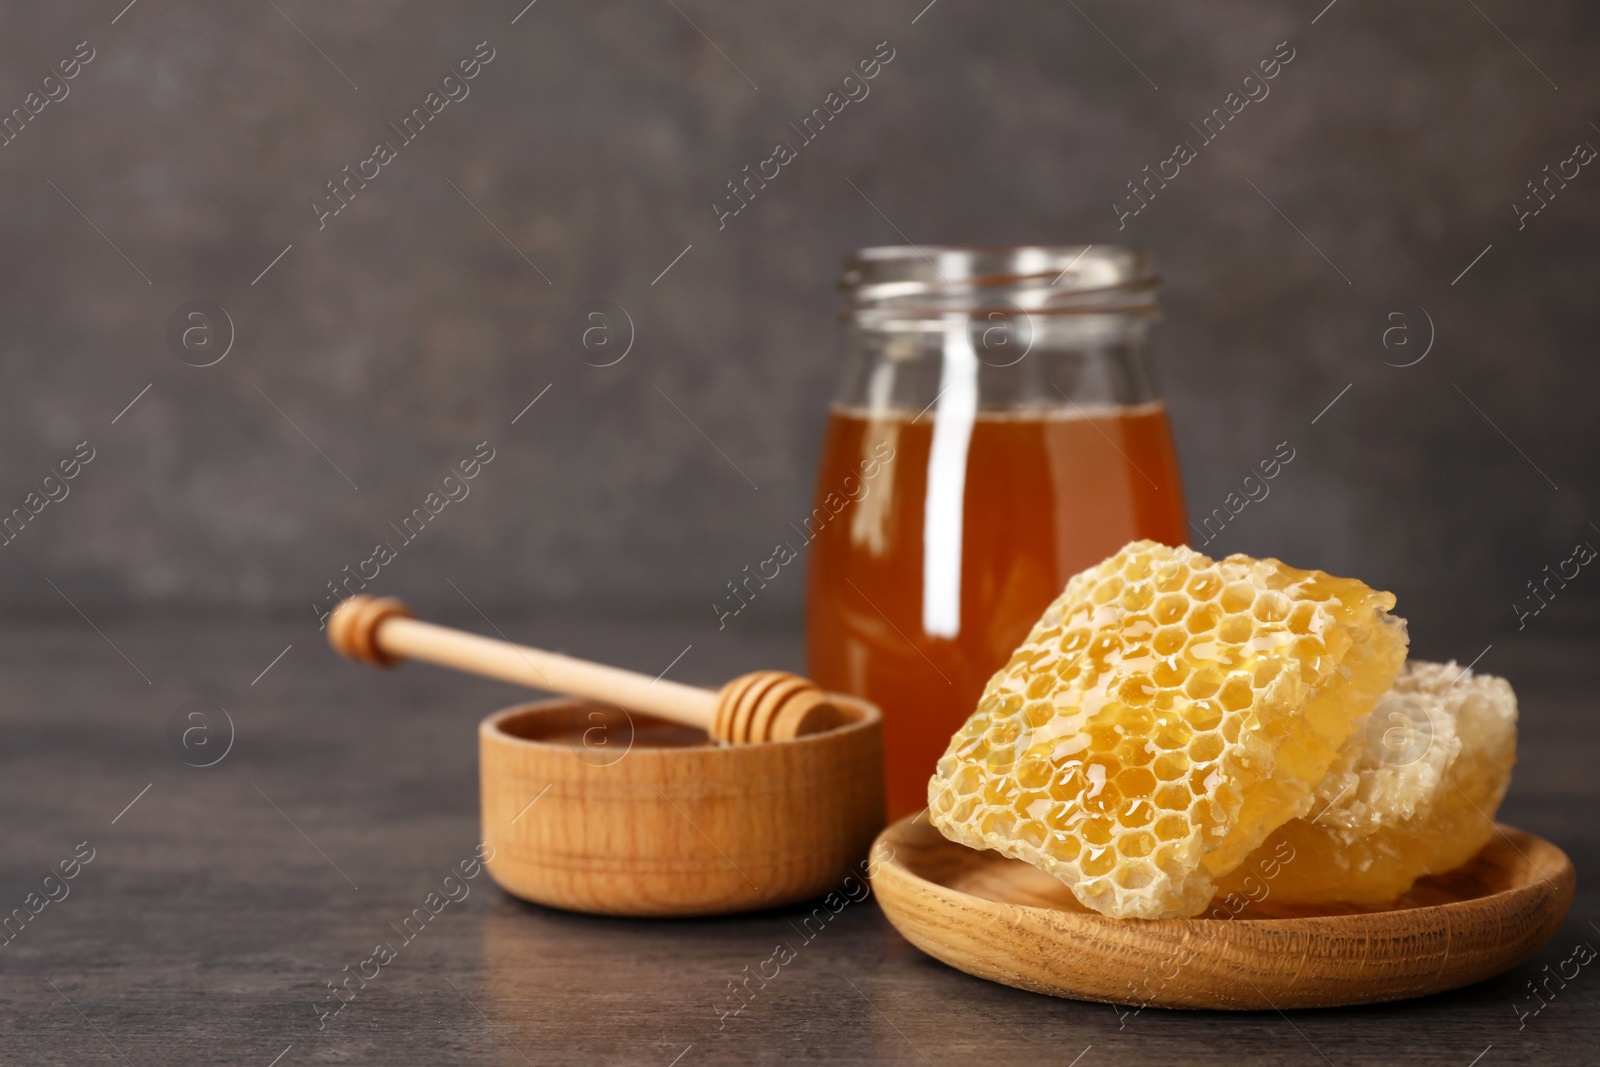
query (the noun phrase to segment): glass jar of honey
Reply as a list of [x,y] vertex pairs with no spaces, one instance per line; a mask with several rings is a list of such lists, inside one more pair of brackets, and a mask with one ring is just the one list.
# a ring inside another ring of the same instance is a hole
[[1156,278],[1147,254],[1111,246],[935,247],[864,248],[848,261],[843,279],[847,349],[845,375],[830,411],[812,512],[804,526],[811,545],[806,632],[810,676],[827,689],[865,697],[881,706],[885,717],[888,803],[891,819],[915,812],[926,804],[927,783],[951,736],[972,711],[986,681],[1008,658],[1071,575],[1141,537],[1177,545],[1185,541],[1185,505],[1168,419],[1146,364],[1146,338],[1156,314]]

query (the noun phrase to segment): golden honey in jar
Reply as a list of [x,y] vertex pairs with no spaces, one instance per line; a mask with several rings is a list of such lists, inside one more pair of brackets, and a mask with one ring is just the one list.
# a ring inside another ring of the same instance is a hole
[[1146,336],[1156,313],[1156,279],[1146,254],[1110,246],[967,248],[866,248],[850,259],[845,272],[847,356],[844,380],[831,407],[811,518],[807,616],[808,672],[820,686],[875,701],[884,712],[889,815],[893,819],[922,809],[936,761],[971,711],[991,674],[1001,667],[1070,576],[1141,537],[1177,546],[1185,540],[1185,507],[1168,419],[1146,366]]

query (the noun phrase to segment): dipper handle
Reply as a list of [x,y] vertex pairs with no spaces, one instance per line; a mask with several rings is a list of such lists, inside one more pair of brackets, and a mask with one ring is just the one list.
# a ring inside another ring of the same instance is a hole
[[607,702],[706,731],[717,742],[736,743],[789,739],[837,726],[844,718],[818,687],[801,677],[768,670],[739,677],[716,692],[415,620],[400,599],[354,596],[340,604],[327,623],[330,643],[344,656],[378,666],[392,666],[409,657],[538,689]]

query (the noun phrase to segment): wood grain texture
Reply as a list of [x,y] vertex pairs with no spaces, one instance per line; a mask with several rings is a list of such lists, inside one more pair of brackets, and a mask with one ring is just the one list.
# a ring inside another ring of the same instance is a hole
[[741,675],[714,691],[417,620],[399,598],[358,595],[347,598],[333,611],[326,626],[329,644],[345,657],[379,667],[393,667],[410,658],[531,688],[602,702],[648,714],[703,731],[722,743],[738,744],[787,740],[829,729],[846,721],[829,695],[804,677],[780,671],[759,671]]
[[1012,986],[1074,999],[1170,1008],[1253,1009],[1328,1007],[1388,1001],[1437,993],[1485,980],[1531,958],[1561,927],[1576,891],[1574,868],[1559,847],[1506,826],[1472,862],[1447,875],[1423,880],[1394,906],[1386,909],[1273,907],[1269,893],[1259,904],[1245,904],[1232,919],[1123,920],[1106,917],[1081,906],[1063,884],[1025,863],[950,842],[919,816],[887,828],[873,849],[895,857],[878,868],[872,883],[890,921],[918,948],[960,970]]
[[848,721],[834,729],[787,741],[726,746],[710,745],[704,735],[655,719],[581,701],[557,700],[511,708],[486,718],[479,729],[483,834],[495,853],[488,868],[502,887],[526,900],[575,911],[634,916],[711,915],[766,908],[820,895],[837,884],[864,854],[884,821],[881,715],[867,702],[840,697],[837,706]]

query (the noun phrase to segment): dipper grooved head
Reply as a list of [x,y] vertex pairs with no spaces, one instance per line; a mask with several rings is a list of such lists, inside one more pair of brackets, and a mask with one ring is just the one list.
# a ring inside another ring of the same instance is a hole
[[378,626],[385,620],[392,617],[411,617],[410,611],[402,601],[393,597],[375,597],[356,595],[342,602],[329,618],[327,626],[330,644],[345,657],[375,666],[386,667],[397,665],[403,658],[385,652],[378,648],[375,637]]

